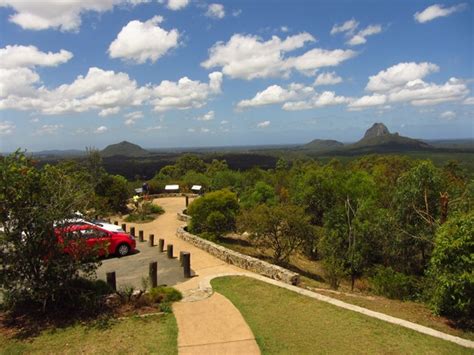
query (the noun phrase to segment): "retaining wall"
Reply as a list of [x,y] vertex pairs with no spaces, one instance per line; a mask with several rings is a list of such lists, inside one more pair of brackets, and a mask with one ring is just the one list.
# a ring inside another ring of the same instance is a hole
[[300,275],[294,272],[247,255],[234,251],[212,242],[199,237],[188,232],[181,226],[177,231],[177,236],[187,242],[226,262],[239,267],[243,269],[251,271],[270,278],[294,285],[298,284],[300,280]]

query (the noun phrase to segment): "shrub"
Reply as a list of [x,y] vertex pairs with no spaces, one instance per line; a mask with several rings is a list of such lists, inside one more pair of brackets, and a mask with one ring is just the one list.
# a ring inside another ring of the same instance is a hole
[[416,285],[415,278],[396,271],[389,267],[379,266],[375,268],[375,274],[369,279],[372,290],[379,295],[394,299],[406,300],[412,298],[415,293],[416,295]]
[[189,227],[191,233],[201,234],[206,233],[214,238],[219,236],[226,232],[234,230],[236,217],[239,207],[236,195],[228,190],[222,190],[218,191],[212,192],[206,194],[202,197],[195,200],[189,205],[187,212],[192,218]]
[[305,214],[303,208],[293,205],[276,205],[272,206],[262,204],[249,210],[245,210],[238,218],[239,231],[244,232],[248,232],[253,243],[264,251],[268,249],[271,250],[274,263],[283,265],[288,262],[290,257],[303,243],[306,238],[310,238],[314,230],[309,223],[309,219]]
[[433,281],[433,286],[431,303],[436,313],[448,316],[459,321],[467,321],[474,322],[474,256],[474,212],[457,216],[451,219],[438,230],[435,240],[435,246],[430,263],[429,274]]
[[178,301],[182,299],[182,294],[177,290],[171,287],[162,286],[150,289],[147,296],[151,303],[172,303]]
[[154,220],[155,215],[162,215],[165,211],[161,206],[153,204],[150,202],[144,202],[139,206],[137,210],[129,214],[125,219],[126,222],[148,222]]

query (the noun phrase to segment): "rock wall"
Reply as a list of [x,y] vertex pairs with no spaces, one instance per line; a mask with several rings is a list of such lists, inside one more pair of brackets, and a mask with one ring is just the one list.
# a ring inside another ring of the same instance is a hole
[[182,212],[178,212],[177,215],[177,219],[181,221],[188,222],[190,221],[192,217],[184,213],[184,211]]
[[283,268],[244,254],[231,250],[212,242],[199,237],[188,232],[181,226],[177,231],[177,236],[187,242],[226,262],[246,270],[254,272],[264,276],[290,284],[297,285],[300,280],[300,275],[296,273]]

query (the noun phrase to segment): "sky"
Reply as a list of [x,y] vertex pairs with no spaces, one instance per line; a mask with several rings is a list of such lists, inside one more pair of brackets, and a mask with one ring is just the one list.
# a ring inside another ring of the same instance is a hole
[[0,151],[11,151],[21,147],[28,150],[102,148],[109,144],[126,140],[148,148],[281,144],[305,143],[315,139],[335,139],[345,142],[357,141],[374,122],[383,122],[390,130],[407,136],[426,139],[474,138],[474,30],[473,1],[347,0],[258,0],[208,2],[201,0],[54,0],[36,1],[0,0]]

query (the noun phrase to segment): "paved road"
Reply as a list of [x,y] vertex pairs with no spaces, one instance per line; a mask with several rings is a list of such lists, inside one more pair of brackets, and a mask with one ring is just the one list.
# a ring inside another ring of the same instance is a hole
[[102,265],[97,272],[98,278],[105,280],[107,272],[115,271],[117,279],[117,287],[132,286],[136,289],[142,289],[143,284],[142,279],[148,277],[149,262],[158,262],[158,284],[173,285],[185,281],[183,270],[178,259],[168,259],[166,253],[160,253],[157,246],[153,247],[149,247],[147,242],[139,243],[137,240],[137,253],[120,258],[113,256],[106,259],[102,260]]

